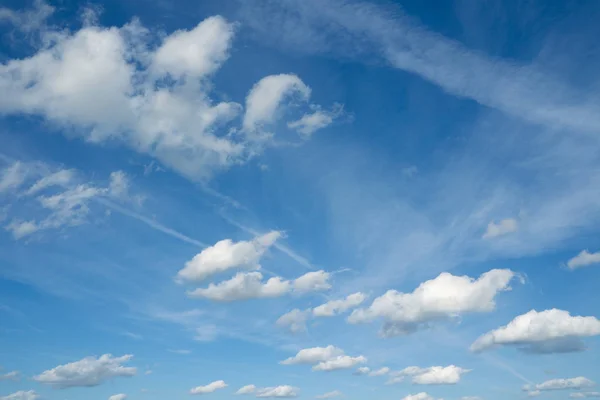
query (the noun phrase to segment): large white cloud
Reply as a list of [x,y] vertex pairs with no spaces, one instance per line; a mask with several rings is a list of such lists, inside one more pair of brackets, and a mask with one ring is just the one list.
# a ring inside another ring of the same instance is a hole
[[[152,156],[190,179],[199,180],[207,179],[217,170],[242,162],[261,152],[266,142],[257,145],[255,137],[262,124],[275,121],[279,110],[291,93],[307,101],[311,90],[294,74],[283,74],[264,77],[249,92],[246,100],[247,108],[242,122],[235,120],[243,114],[243,106],[236,102],[216,102],[211,99],[211,77],[228,58],[234,34],[233,25],[219,16],[205,19],[192,29],[180,30],[164,36],[146,28],[137,20],[120,27],[103,27],[95,25],[92,18],[79,30],[71,32],[46,26],[40,29],[43,46],[26,58],[8,60],[0,65],[0,114],[26,114],[40,116],[71,134],[75,133],[94,143],[111,140]],[[19,14],[5,10],[8,20],[20,24]],[[254,135],[243,133],[244,128],[251,129]]]
[[0,397],[0,400],[36,400],[40,398],[40,397],[35,391],[31,390],[27,391],[20,391],[10,394],[9,395]]
[[591,265],[600,263],[600,252],[591,253],[587,250],[583,250],[577,255],[569,260],[568,259],[567,265],[569,269],[573,270],[578,268],[585,267]]
[[596,384],[593,381],[585,377],[579,377],[564,379],[555,379],[549,380],[539,384],[529,384],[524,386],[523,389],[525,391],[550,391],[555,390],[576,389],[580,389],[592,387]]
[[190,394],[195,395],[199,395],[211,393],[215,392],[217,390],[226,388],[228,386],[223,380],[219,380],[210,383],[204,386],[198,386],[190,390]]
[[538,353],[567,352],[585,349],[579,338],[583,337],[600,335],[600,320],[594,317],[571,316],[567,310],[551,309],[540,312],[533,310],[518,316],[506,325],[480,336],[471,346],[471,350],[476,352],[485,350],[495,346],[513,345],[522,346],[523,351]]
[[357,292],[350,295],[343,299],[337,300],[332,300],[314,308],[312,312],[315,317],[330,317],[344,312],[350,309],[358,306],[363,303],[367,296],[361,292]]
[[177,279],[188,281],[201,281],[215,274],[238,268],[247,269],[260,269],[259,261],[266,251],[274,244],[277,239],[281,237],[281,232],[273,231],[257,237],[249,241],[244,241],[234,242],[230,239],[225,239],[218,242],[214,245],[203,250],[186,263],[184,268],[179,271],[177,275]]
[[389,383],[396,383],[402,381],[402,379],[393,380],[395,378],[401,378],[408,376],[412,378],[412,383],[416,384],[427,385],[455,384],[459,382],[463,374],[470,372],[470,370],[455,366],[456,365],[450,365],[445,367],[439,366],[434,366],[426,368],[422,368],[414,366],[408,367],[400,371],[390,373],[392,379]]
[[330,275],[322,271],[310,272],[292,281],[282,279],[281,277],[272,277],[263,283],[263,275],[259,272],[253,272],[239,273],[229,280],[223,281],[217,284],[211,283],[207,288],[198,288],[188,293],[190,297],[203,298],[215,301],[227,302],[263,298],[268,298],[279,297],[292,292],[303,293],[310,290],[314,291],[328,289],[330,286],[326,280]]
[[92,356],[84,358],[78,361],[58,366],[54,368],[43,372],[33,378],[37,382],[50,385],[57,388],[82,387],[89,387],[99,385],[112,378],[119,377],[130,377],[136,375],[137,371],[136,367],[128,367],[121,365],[132,360],[133,355],[126,355],[119,357],[114,357],[109,354],[105,354],[97,358]]
[[291,74],[280,74],[266,77],[260,80],[250,91],[246,99],[246,111],[243,122],[244,128],[248,131],[254,131],[260,124],[272,122],[281,103],[286,96],[296,94],[303,100],[308,100],[311,90],[298,76]]
[[369,307],[354,310],[348,318],[349,323],[362,323],[371,321],[382,317],[385,322],[382,332],[382,336],[392,336],[409,333],[417,329],[422,325],[436,320],[453,317],[464,313],[485,312],[492,311],[495,307],[495,297],[499,292],[509,290],[509,284],[515,275],[510,269],[495,269],[482,274],[477,280],[466,276],[455,276],[449,273],[443,273],[434,279],[424,282],[411,293],[402,293],[395,290],[389,290],[383,295],[375,299]]

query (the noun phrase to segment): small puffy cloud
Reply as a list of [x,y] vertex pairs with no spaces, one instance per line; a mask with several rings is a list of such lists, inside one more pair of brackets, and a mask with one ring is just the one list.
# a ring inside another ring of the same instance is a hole
[[99,385],[108,380],[117,377],[129,377],[133,376],[137,373],[137,369],[133,367],[128,367],[121,365],[132,360],[133,355],[126,355],[119,357],[114,357],[110,354],[105,354],[98,358],[91,356],[78,361],[58,366],[54,368],[43,372],[33,378],[37,382],[50,385],[60,389],[72,387],[90,387]]
[[580,351],[585,347],[579,338],[600,335],[600,320],[594,317],[573,316],[567,311],[556,309],[551,309],[540,312],[533,310],[518,316],[506,325],[480,336],[471,346],[471,351],[479,352],[497,346],[513,345],[520,346],[523,351],[534,353],[550,353]]
[[0,381],[17,380],[18,380],[20,376],[20,372],[18,371],[11,371],[6,373],[0,374]]
[[273,277],[264,282],[262,273],[258,272],[240,272],[230,279],[217,284],[211,283],[208,287],[196,289],[188,293],[190,297],[203,298],[215,301],[227,302],[263,298],[269,298],[280,297],[292,292],[303,293],[310,291],[314,291],[323,290],[331,286],[327,282],[329,274],[321,271],[307,273],[292,281],[282,279],[281,277]]
[[237,390],[235,394],[238,395],[251,394],[255,392],[257,388],[256,387],[255,385],[251,384],[249,385],[243,386],[243,387]]
[[306,323],[309,317],[310,313],[309,311],[303,311],[298,309],[294,309],[289,312],[281,316],[276,322],[276,326],[287,328],[290,332],[295,334],[307,331],[306,330]]
[[153,64],[154,72],[161,74],[169,74],[177,79],[185,76],[202,77],[215,72],[228,57],[228,52],[234,33],[234,27],[219,15],[205,19],[193,29],[188,31],[184,30],[177,31],[168,36],[154,54]]
[[355,375],[361,376],[359,375],[365,375],[369,374],[370,370],[370,368],[368,367],[360,367],[352,374]]
[[266,251],[274,244],[277,239],[281,237],[281,232],[273,231],[264,235],[258,236],[252,240],[235,242],[230,239],[225,239],[218,242],[214,245],[203,250],[186,263],[183,269],[178,272],[177,279],[184,281],[201,281],[215,274],[227,271],[233,269],[244,269],[251,270],[260,269],[259,261]]
[[299,389],[295,387],[287,385],[281,385],[281,386],[261,388],[262,389],[257,389],[256,393],[256,397],[261,398],[290,398],[297,397],[299,393]]
[[20,391],[10,394],[9,395],[0,397],[0,400],[35,400],[40,399],[40,397],[35,391],[31,390],[27,391]]
[[316,364],[320,362],[326,361],[338,356],[345,354],[343,350],[332,345],[329,345],[325,347],[318,347],[303,349],[298,352],[294,357],[291,357],[279,363],[285,365],[304,364]]
[[356,309],[348,318],[348,322],[353,324],[369,322],[379,318],[385,321],[381,335],[387,337],[410,333],[431,322],[438,320],[455,317],[464,313],[489,312],[495,309],[495,298],[499,292],[510,290],[509,282],[516,276],[513,271],[506,269],[495,269],[482,274],[477,280],[467,276],[457,276],[444,272],[434,279],[422,283],[411,293],[404,293],[393,290],[387,291],[384,295],[377,297],[369,307]]
[[331,285],[328,281],[330,277],[330,273],[320,270],[318,271],[312,271],[305,274],[298,278],[293,282],[293,286],[294,290],[300,293],[315,291],[321,291],[330,289]]
[[312,371],[332,371],[336,370],[353,368],[355,366],[359,364],[366,363],[367,361],[366,357],[362,356],[353,357],[345,355],[341,355],[325,361],[323,361],[312,367]]
[[415,394],[406,396],[401,400],[442,400],[440,399],[436,399],[428,394],[424,392],[422,392]]
[[380,369],[369,372],[368,375],[372,377],[383,376],[389,373],[391,368],[385,367],[380,368]]
[[310,138],[310,136],[318,130],[322,129],[328,126],[343,113],[343,108],[341,105],[337,105],[330,111],[325,111],[318,108],[313,112],[304,114],[301,118],[295,121],[288,122],[288,127],[297,131],[302,136],[305,138]]
[[223,380],[220,380],[209,383],[208,385],[202,386],[198,386],[190,390],[190,394],[195,395],[199,395],[211,393],[216,391],[217,390],[225,388],[228,386]]
[[410,376],[413,384],[430,385],[440,385],[444,384],[446,385],[455,384],[459,382],[463,374],[470,372],[471,371],[454,365],[444,367],[440,366],[434,366],[426,368],[422,368],[414,366],[408,367],[401,371],[391,373],[392,377],[399,377]]
[[246,131],[252,132],[262,124],[272,122],[275,118],[277,111],[285,97],[293,95],[297,95],[303,100],[307,100],[310,96],[311,91],[309,87],[305,85],[299,77],[293,74],[280,74],[265,77],[255,84],[247,96],[246,101],[246,110],[243,121],[243,126]]
[[516,232],[518,229],[518,224],[516,219],[509,218],[511,219],[504,219],[498,222],[492,221],[488,224],[486,231],[483,236],[483,239],[490,239]]
[[116,394],[109,397],[108,400],[125,400],[127,397],[127,395],[125,394]]
[[570,378],[566,379],[555,379],[549,380],[539,384],[529,385],[524,385],[523,390],[528,392],[537,391],[550,391],[557,390],[574,389],[578,389],[576,390],[592,387],[596,384],[594,382],[587,378],[579,376],[581,377]]
[[589,266],[593,264],[597,264],[600,263],[600,252],[591,253],[587,250],[582,250],[579,254],[567,261],[567,267],[572,270],[583,267]]
[[319,399],[328,399],[338,397],[343,395],[343,393],[342,392],[338,390],[333,390],[335,391],[328,392],[321,395],[317,395],[316,398]]
[[569,395],[570,398],[600,398],[600,392],[574,392]]
[[367,296],[361,292],[357,292],[348,296],[344,299],[338,300],[333,300],[316,307],[311,311],[315,317],[329,317],[334,316],[356,307],[363,303]]

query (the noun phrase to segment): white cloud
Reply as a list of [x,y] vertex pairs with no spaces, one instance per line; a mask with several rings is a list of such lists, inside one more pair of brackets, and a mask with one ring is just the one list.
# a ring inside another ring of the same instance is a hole
[[315,364],[329,360],[345,354],[343,350],[332,345],[329,345],[325,347],[318,347],[303,349],[298,352],[294,357],[291,357],[279,363],[285,365],[302,364]]
[[228,57],[229,50],[234,34],[233,26],[220,16],[208,18],[200,23],[193,30],[180,30],[173,33],[166,38],[161,46],[156,50],[153,60],[153,68],[155,72],[162,74],[170,74],[176,79],[186,76],[197,77],[203,77],[216,71]]
[[415,394],[406,396],[401,400],[443,400],[441,399],[436,399],[433,397],[424,392],[422,392]]
[[90,356],[78,361],[58,366],[54,368],[43,372],[33,378],[37,382],[50,385],[60,389],[72,387],[90,387],[99,385],[112,378],[119,377],[129,377],[134,376],[137,372],[136,367],[126,367],[121,365],[131,360],[132,355],[126,355],[119,357],[114,357],[109,354],[105,354],[97,358]]
[[512,345],[523,346],[525,351],[539,353],[564,352],[582,350],[583,346],[579,338],[600,335],[600,320],[594,317],[571,316],[569,312],[556,309],[552,309],[539,312],[533,310],[518,316],[506,325],[480,336],[471,346],[471,350],[476,352],[485,350],[494,346]]
[[589,379],[584,377],[574,377],[576,378],[560,379],[555,379],[549,380],[539,384],[529,385],[525,385],[523,388],[524,391],[550,391],[555,390],[576,389],[580,389],[592,387],[596,384]]
[[495,297],[499,292],[509,290],[509,283],[516,274],[508,269],[495,269],[482,274],[477,280],[466,276],[455,276],[449,273],[443,273],[434,279],[424,282],[411,293],[402,293],[395,290],[389,290],[383,295],[375,299],[369,308],[355,309],[348,318],[348,323],[362,323],[371,321],[378,318],[383,318],[385,322],[382,333],[385,337],[410,333],[426,323],[467,313],[492,311],[495,307]]
[[328,281],[330,277],[329,273],[322,270],[317,271],[312,271],[307,273],[296,279],[293,283],[294,290],[301,293],[315,291],[329,290],[331,286]]
[[258,389],[256,392],[256,397],[261,398],[288,398],[297,397],[299,393],[299,389],[288,385],[281,385],[283,386],[270,387]]
[[350,309],[358,306],[363,303],[367,296],[361,292],[357,292],[348,296],[344,299],[338,300],[333,300],[316,307],[311,311],[315,317],[330,317],[344,312]]
[[366,375],[370,372],[370,368],[368,367],[360,367],[352,374],[357,375]]
[[379,369],[372,371],[367,374],[372,377],[383,376],[389,373],[390,372],[390,368],[388,367],[383,367]]
[[412,377],[412,383],[416,384],[427,385],[454,384],[459,382],[463,374],[470,372],[470,370],[455,366],[456,365],[450,365],[445,367],[439,366],[435,366],[426,368],[422,368],[414,366],[408,367],[400,371],[391,373],[391,377],[401,377],[408,376]]
[[600,392],[574,392],[569,395],[570,398],[599,398],[600,396]]
[[0,397],[0,400],[36,400],[40,398],[40,397],[35,391],[31,390],[27,391],[20,391],[10,394],[9,395]]
[[260,269],[259,261],[264,254],[281,236],[281,232],[273,231],[257,237],[249,241],[244,241],[234,242],[230,239],[225,239],[218,242],[214,245],[203,250],[186,263],[184,268],[179,271],[177,275],[177,279],[188,281],[201,281],[215,274],[238,268],[253,270]]
[[339,355],[341,356],[334,357],[328,360],[320,362],[312,367],[312,371],[331,371],[343,369],[347,369],[352,368],[359,364],[365,363],[367,362],[367,358],[361,355],[362,356],[353,357],[345,355]]
[[228,386],[223,380],[220,380],[209,383],[208,385],[202,386],[198,386],[190,390],[190,394],[195,395],[199,395],[211,393],[216,391],[217,390],[222,389]]
[[37,181],[27,190],[26,195],[32,195],[47,188],[55,186],[66,187],[71,183],[75,176],[75,171],[71,169],[62,169],[41,178]]
[[317,395],[316,398],[319,399],[327,399],[342,396],[343,394],[342,392],[338,390],[333,390],[335,391],[328,392],[321,395]]
[[29,171],[26,165],[18,161],[3,169],[0,173],[0,193],[7,191],[16,189],[23,184],[25,180],[29,174]]
[[299,293],[303,293],[310,290],[321,290],[331,287],[327,282],[329,274],[322,271],[310,272],[292,281],[282,279],[281,277],[272,277],[263,283],[263,275],[259,272],[242,272],[238,273],[232,278],[217,284],[211,283],[208,287],[196,289],[188,293],[190,297],[204,298],[215,301],[228,302],[252,299],[280,297],[293,291]]
[[18,380],[20,376],[20,372],[18,371],[12,371],[2,374],[0,374],[0,381],[14,380]]
[[527,391],[527,396],[530,397],[536,397],[541,395],[541,391],[539,390],[530,390],[532,391]]
[[516,232],[518,229],[518,222],[514,219],[504,219],[497,223],[492,221],[488,224],[487,229],[483,236],[484,239],[490,239],[501,236]]
[[27,33],[40,28],[48,17],[53,14],[54,8],[42,0],[34,0],[33,5],[33,10],[15,11],[4,7],[0,7],[0,25],[5,21],[11,24],[21,31]]
[[600,263],[600,252],[591,253],[587,250],[583,250],[576,256],[567,261],[567,265],[569,269],[573,270],[579,268],[588,266],[594,264]]
[[343,113],[343,107],[338,105],[331,111],[326,111],[318,109],[311,113],[305,113],[299,120],[288,122],[288,127],[295,130],[305,138],[309,138],[315,132],[328,126]]
[[125,400],[127,397],[127,395],[125,394],[116,394],[109,397],[108,400]]
[[303,311],[298,309],[294,309],[289,312],[283,315],[276,321],[276,325],[278,326],[287,328],[291,333],[300,333],[306,331],[306,323],[309,316],[310,311]]
[[[284,74],[265,77],[249,91],[243,123],[236,119],[243,113],[243,106],[235,102],[217,102],[212,99],[211,75],[227,60],[234,34],[233,25],[218,16],[205,19],[192,29],[176,31],[161,38],[161,34],[147,29],[137,20],[120,27],[99,27],[91,17],[79,31],[70,32],[65,29],[39,28],[44,46],[27,58],[9,60],[0,65],[0,113],[33,115],[40,116],[58,128],[67,127],[65,133],[78,135],[93,143],[111,141],[125,145],[138,152],[155,157],[164,165],[193,180],[207,180],[217,171],[246,161],[261,152],[266,143],[256,144],[256,136],[241,133],[242,126],[256,133],[262,124],[273,121],[287,96],[295,92],[304,100],[308,99],[311,90],[296,75]],[[23,18],[20,14],[3,8],[0,18],[22,25],[26,21],[34,21],[29,17]],[[37,18],[38,27],[43,19]]]
[[246,112],[244,116],[243,126],[247,131],[252,132],[261,124],[272,122],[281,103],[286,96],[297,94],[301,99],[306,101],[310,97],[311,89],[303,83],[301,79],[297,76],[292,74],[280,74],[265,77],[255,84],[248,94],[246,101]]
[[256,387],[255,385],[251,384],[249,385],[243,386],[243,387],[237,390],[235,394],[238,395],[251,394],[255,392],[257,388]]

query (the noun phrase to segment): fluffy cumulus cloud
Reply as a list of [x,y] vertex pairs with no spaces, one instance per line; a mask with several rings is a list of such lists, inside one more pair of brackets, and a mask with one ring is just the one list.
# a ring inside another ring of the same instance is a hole
[[440,400],[442,399],[437,399],[430,395],[424,392],[419,393],[405,396],[402,400]]
[[539,384],[530,384],[523,386],[523,390],[528,392],[535,391],[551,391],[555,390],[578,389],[583,389],[592,387],[596,384],[593,381],[585,377],[574,377],[576,378],[560,379],[555,379],[549,380]]
[[289,312],[283,315],[276,320],[276,325],[288,329],[292,333],[299,333],[307,331],[306,323],[310,315],[310,311],[303,311],[299,309],[294,309]]
[[387,337],[410,333],[424,325],[441,319],[450,318],[464,313],[489,312],[495,308],[495,299],[498,293],[511,289],[508,285],[516,274],[508,269],[496,269],[484,273],[477,280],[467,276],[455,276],[449,273],[443,273],[434,279],[424,282],[411,293],[402,293],[395,290],[389,290],[383,295],[375,299],[369,307],[354,310],[348,318],[349,323],[363,323],[382,318],[385,322],[381,332],[382,336]]
[[582,250],[579,254],[567,261],[567,267],[572,270],[600,263],[600,252],[591,253],[587,250]]
[[459,382],[463,374],[470,372],[470,370],[453,365],[444,367],[440,366],[435,366],[426,368],[422,368],[414,366],[408,367],[400,371],[389,373],[392,377],[388,384],[402,382],[404,377],[411,377],[412,383],[424,385],[448,385],[455,384]]
[[99,385],[108,380],[117,377],[130,377],[136,375],[137,371],[136,367],[127,367],[122,365],[131,360],[133,356],[129,355],[125,355],[120,357],[114,357],[108,353],[97,358],[92,356],[83,359],[78,361],[58,366],[52,369],[45,371],[34,377],[34,380],[40,383],[47,384],[60,389],[72,387],[90,387]]
[[303,364],[313,364],[312,371],[329,371],[352,368],[359,364],[367,363],[367,359],[363,356],[354,357],[346,355],[342,349],[330,345],[325,347],[318,347],[303,349],[298,352],[294,357],[290,357],[280,363],[284,365]]
[[292,281],[282,279],[281,277],[273,277],[264,282],[262,273],[256,272],[239,273],[229,280],[223,281],[217,284],[211,283],[207,288],[198,288],[188,293],[190,297],[199,298],[204,298],[215,301],[227,302],[263,298],[269,298],[280,297],[291,292],[302,293],[309,291],[316,291],[329,289],[331,286],[327,281],[329,274],[323,271],[310,272]]
[[360,292],[352,294],[343,299],[337,300],[333,300],[316,307],[312,310],[312,314],[316,317],[329,317],[334,316],[349,310],[358,306],[364,302],[367,297],[366,295]]
[[572,316],[567,311],[556,309],[551,309],[540,312],[532,310],[522,315],[518,316],[506,325],[480,336],[471,346],[472,351],[479,352],[497,346],[511,345],[520,347],[523,351],[535,353],[553,353],[579,351],[586,348],[580,338],[585,337],[600,335],[600,320],[594,317]]
[[255,392],[257,388],[255,385],[252,384],[244,386],[237,390],[235,394],[240,395],[250,394],[255,393]]
[[304,101],[308,100],[311,90],[298,76],[291,74],[280,74],[266,77],[257,82],[250,91],[246,99],[246,110],[243,121],[244,128],[248,131],[255,131],[262,124],[272,122],[283,100],[288,96],[296,95],[300,99]]
[[228,386],[223,380],[220,380],[209,383],[208,385],[202,386],[198,386],[190,390],[190,394],[195,395],[199,395],[211,393],[215,392],[217,390],[226,388]]
[[116,394],[109,397],[108,400],[123,400],[127,399],[127,395],[125,394]]
[[504,219],[498,222],[491,221],[488,225],[486,231],[483,236],[484,239],[492,239],[501,236],[516,232],[518,229],[518,223],[516,219]]
[[40,397],[35,391],[31,390],[27,391],[20,391],[10,394],[9,395],[0,397],[0,400],[35,400],[40,399]]
[[342,392],[338,390],[333,390],[335,391],[328,392],[321,395],[317,395],[316,398],[319,399],[328,399],[342,396],[343,394]]
[[[238,102],[213,101],[211,78],[228,58],[235,33],[234,25],[218,15],[199,22],[195,27],[165,35],[146,29],[137,19],[123,26],[101,27],[91,18],[78,30],[70,32],[61,28],[54,29],[50,26],[39,27],[43,45],[34,53],[20,59],[10,59],[0,64],[0,114],[24,114],[40,116],[57,127],[67,127],[70,134],[74,133],[93,143],[110,141],[123,144],[136,151],[156,157],[161,163],[194,180],[208,179],[215,171],[247,160],[262,151],[265,145],[264,139],[257,144],[257,136],[270,137],[262,133],[282,114],[281,109],[293,99],[301,99],[303,108],[307,108],[311,89],[295,74],[281,74],[264,77],[251,88],[246,99],[246,109]],[[21,14],[4,9],[4,14],[10,22],[19,23]]]
[[274,244],[277,239],[281,237],[281,232],[273,231],[257,237],[249,241],[242,241],[234,242],[230,239],[224,239],[209,247],[203,250],[186,263],[183,269],[178,272],[177,278],[182,281],[201,281],[215,274],[234,269],[246,269],[253,270],[260,269],[259,261],[266,251]]

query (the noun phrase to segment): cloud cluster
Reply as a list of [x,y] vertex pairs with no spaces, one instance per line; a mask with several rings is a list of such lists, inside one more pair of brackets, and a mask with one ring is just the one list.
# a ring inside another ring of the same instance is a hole
[[[217,170],[242,162],[261,152],[272,135],[266,133],[277,121],[287,101],[293,97],[300,106],[309,107],[311,89],[295,74],[280,74],[264,77],[248,92],[244,106],[238,102],[226,101],[215,102],[211,97],[211,78],[229,57],[236,27],[218,15],[204,20],[191,29],[179,30],[167,35],[156,34],[135,20],[120,27],[104,27],[96,25],[93,18],[87,18],[87,23],[75,32],[47,26],[40,30],[43,46],[30,56],[22,59],[11,59],[0,65],[0,114],[26,114],[40,116],[68,132],[78,134],[93,144],[111,141],[123,144],[138,152],[150,155],[192,180],[207,179]],[[332,112],[329,119],[313,119],[290,127],[300,131],[302,135],[329,125],[335,116]],[[8,21],[21,24],[20,14],[14,12],[6,14]],[[52,8],[44,8],[45,16],[52,12]]]
[[295,387],[288,385],[283,385],[271,387],[259,388],[254,385],[246,385],[238,390],[235,395],[239,395],[254,394],[258,398],[290,398],[297,397],[299,393],[299,389]]
[[400,371],[390,372],[391,379],[387,382],[390,384],[397,383],[403,381],[404,377],[411,377],[412,384],[429,385],[450,385],[458,383],[460,380],[462,375],[471,371],[454,365],[450,365],[445,367],[439,366],[434,366],[426,368],[422,368],[414,366],[408,367]]
[[230,239],[224,239],[209,247],[203,250],[186,263],[183,269],[178,272],[177,279],[184,281],[201,281],[213,275],[235,269],[241,269],[256,270],[260,269],[259,261],[268,249],[281,237],[282,233],[277,231],[273,231],[263,235],[258,236],[251,240],[234,242]]
[[358,364],[363,364],[367,362],[367,360],[363,355],[354,357],[346,355],[343,350],[331,345],[324,347],[318,347],[303,349],[299,351],[296,355],[281,362],[282,365],[307,364],[312,365],[312,371],[331,371],[343,369],[349,369],[354,367]]
[[215,392],[217,390],[226,388],[228,386],[223,380],[219,380],[210,383],[204,386],[199,386],[195,387],[190,390],[190,394],[195,395],[199,395],[211,393]]
[[33,378],[37,382],[50,385],[56,388],[62,389],[72,387],[90,387],[99,385],[108,380],[117,377],[131,377],[137,374],[137,369],[134,367],[128,367],[121,365],[132,360],[133,355],[126,355],[119,357],[114,357],[110,354],[105,354],[97,358],[92,356],[84,358],[78,361],[59,366],[43,372]]
[[449,273],[442,273],[436,278],[422,283],[411,293],[402,293],[395,290],[389,290],[383,295],[375,299],[369,307],[356,309],[348,318],[348,322],[353,324],[369,322],[376,319],[381,318],[385,321],[381,334],[385,337],[395,336],[410,333],[429,323],[439,320],[453,317],[464,313],[489,312],[495,308],[495,297],[499,293],[510,289],[509,284],[516,274],[509,269],[495,269],[482,274],[477,280],[466,276],[455,276]]
[[472,351],[479,352],[497,346],[504,346],[508,345],[519,346],[524,351],[534,353],[554,353],[578,351],[586,349],[580,338],[600,335],[600,320],[594,317],[571,316],[567,310],[551,309],[540,312],[533,310],[518,316],[506,325],[491,331],[479,337],[470,347]]

